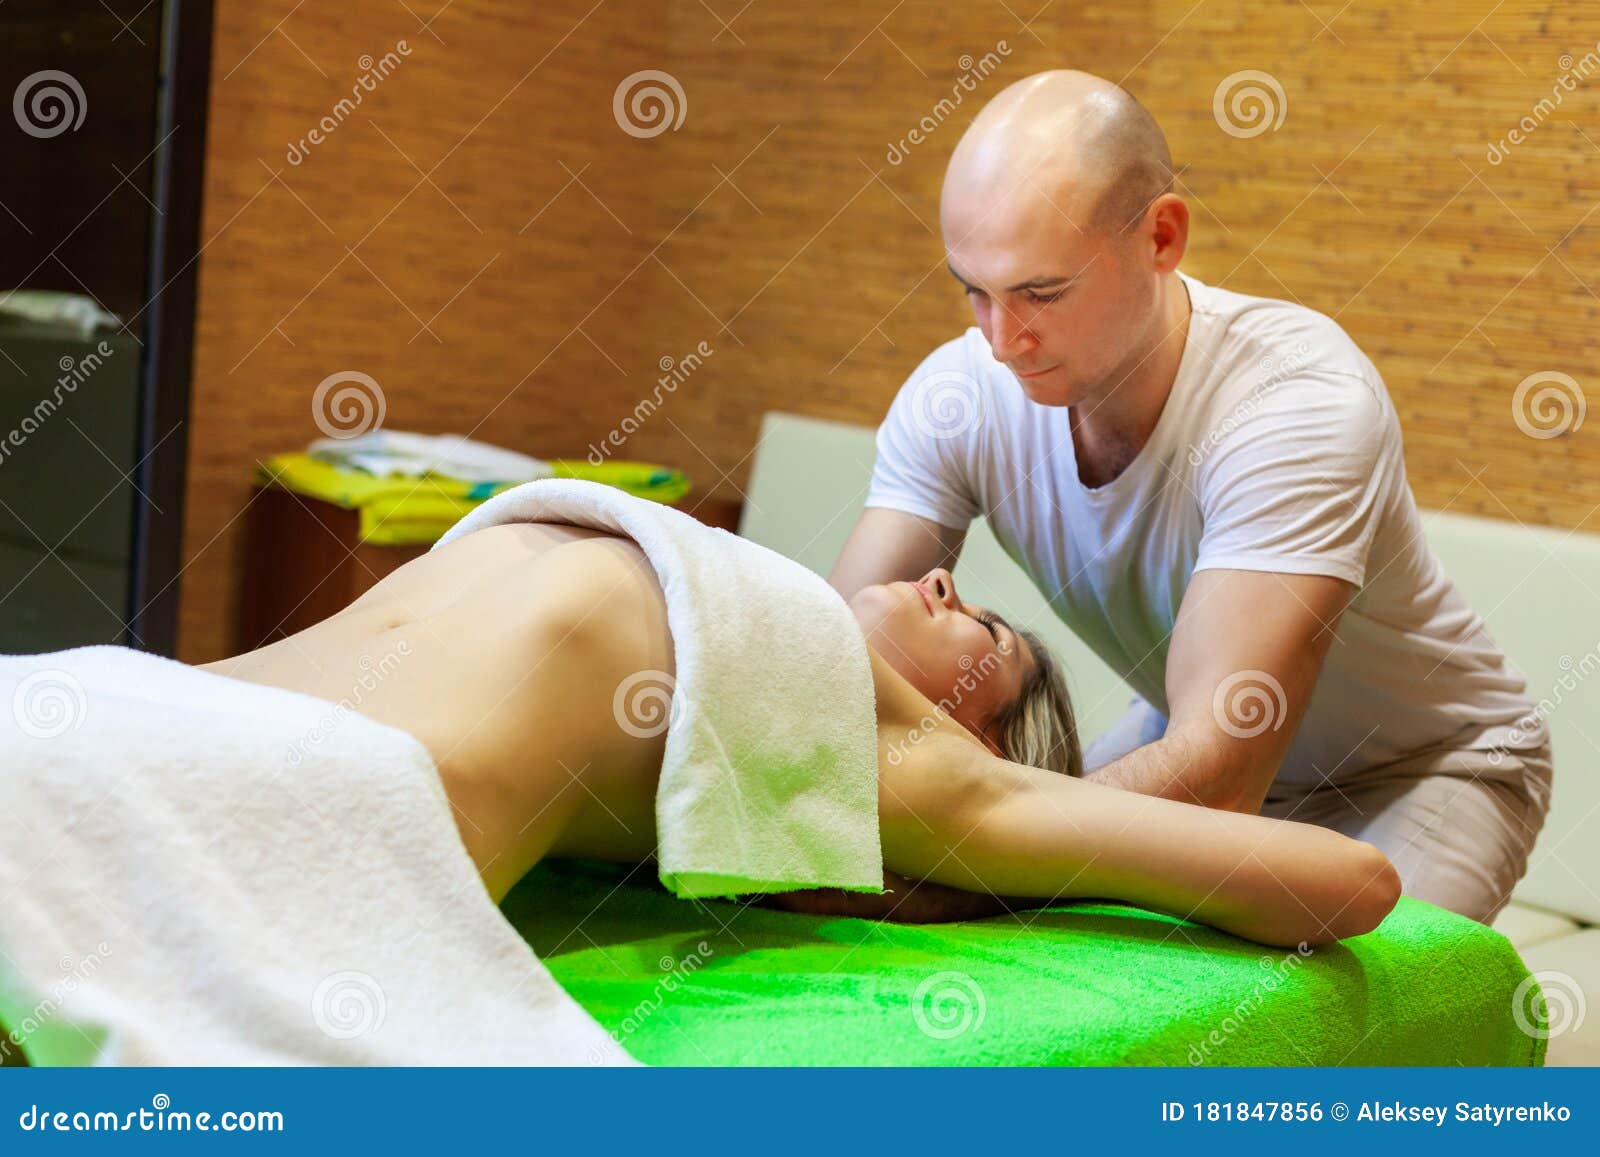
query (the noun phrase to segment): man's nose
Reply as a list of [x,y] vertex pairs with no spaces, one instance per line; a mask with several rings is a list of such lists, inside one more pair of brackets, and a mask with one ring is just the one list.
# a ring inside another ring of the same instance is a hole
[[1005,363],[1032,351],[1039,343],[1029,329],[1005,306],[997,303],[991,311],[991,322],[990,343],[995,360]]
[[934,568],[925,575],[921,581],[933,592],[936,599],[943,605],[952,610],[960,607],[952,574],[946,568]]

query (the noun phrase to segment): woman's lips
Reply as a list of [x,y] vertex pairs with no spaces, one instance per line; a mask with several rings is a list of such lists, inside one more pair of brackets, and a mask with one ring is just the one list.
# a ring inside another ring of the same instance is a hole
[[911,585],[916,589],[921,596],[925,604],[927,610],[930,616],[934,616],[934,610],[933,608],[934,600],[930,591],[920,582],[912,582]]

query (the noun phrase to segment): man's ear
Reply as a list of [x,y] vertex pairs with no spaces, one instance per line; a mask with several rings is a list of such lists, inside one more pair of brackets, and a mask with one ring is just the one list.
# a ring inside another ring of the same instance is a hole
[[1154,248],[1154,262],[1157,272],[1168,273],[1175,271],[1186,251],[1189,231],[1189,212],[1186,203],[1177,194],[1167,193],[1156,199],[1151,205],[1153,221],[1151,237]]

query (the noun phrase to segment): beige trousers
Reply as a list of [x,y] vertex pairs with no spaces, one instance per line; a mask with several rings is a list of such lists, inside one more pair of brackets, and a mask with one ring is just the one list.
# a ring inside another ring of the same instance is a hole
[[1376,845],[1393,862],[1403,882],[1403,893],[1489,924],[1509,899],[1511,891],[1526,871],[1528,857],[1548,812],[1552,778],[1551,750],[1548,744],[1538,750],[1432,750],[1309,789],[1272,785],[1260,814],[1318,824]]

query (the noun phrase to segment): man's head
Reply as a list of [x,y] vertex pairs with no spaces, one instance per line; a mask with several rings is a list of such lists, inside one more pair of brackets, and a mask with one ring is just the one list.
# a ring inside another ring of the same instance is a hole
[[1108,81],[1076,71],[1050,71],[1029,77],[1004,89],[981,110],[956,147],[946,174],[941,201],[941,224],[951,271],[963,285],[995,357],[1016,373],[1030,399],[1047,405],[1076,405],[1112,389],[1164,339],[1161,282],[1175,271],[1187,242],[1188,212],[1182,200],[1172,193],[1172,162],[1164,136],[1152,117],[1131,95]]

